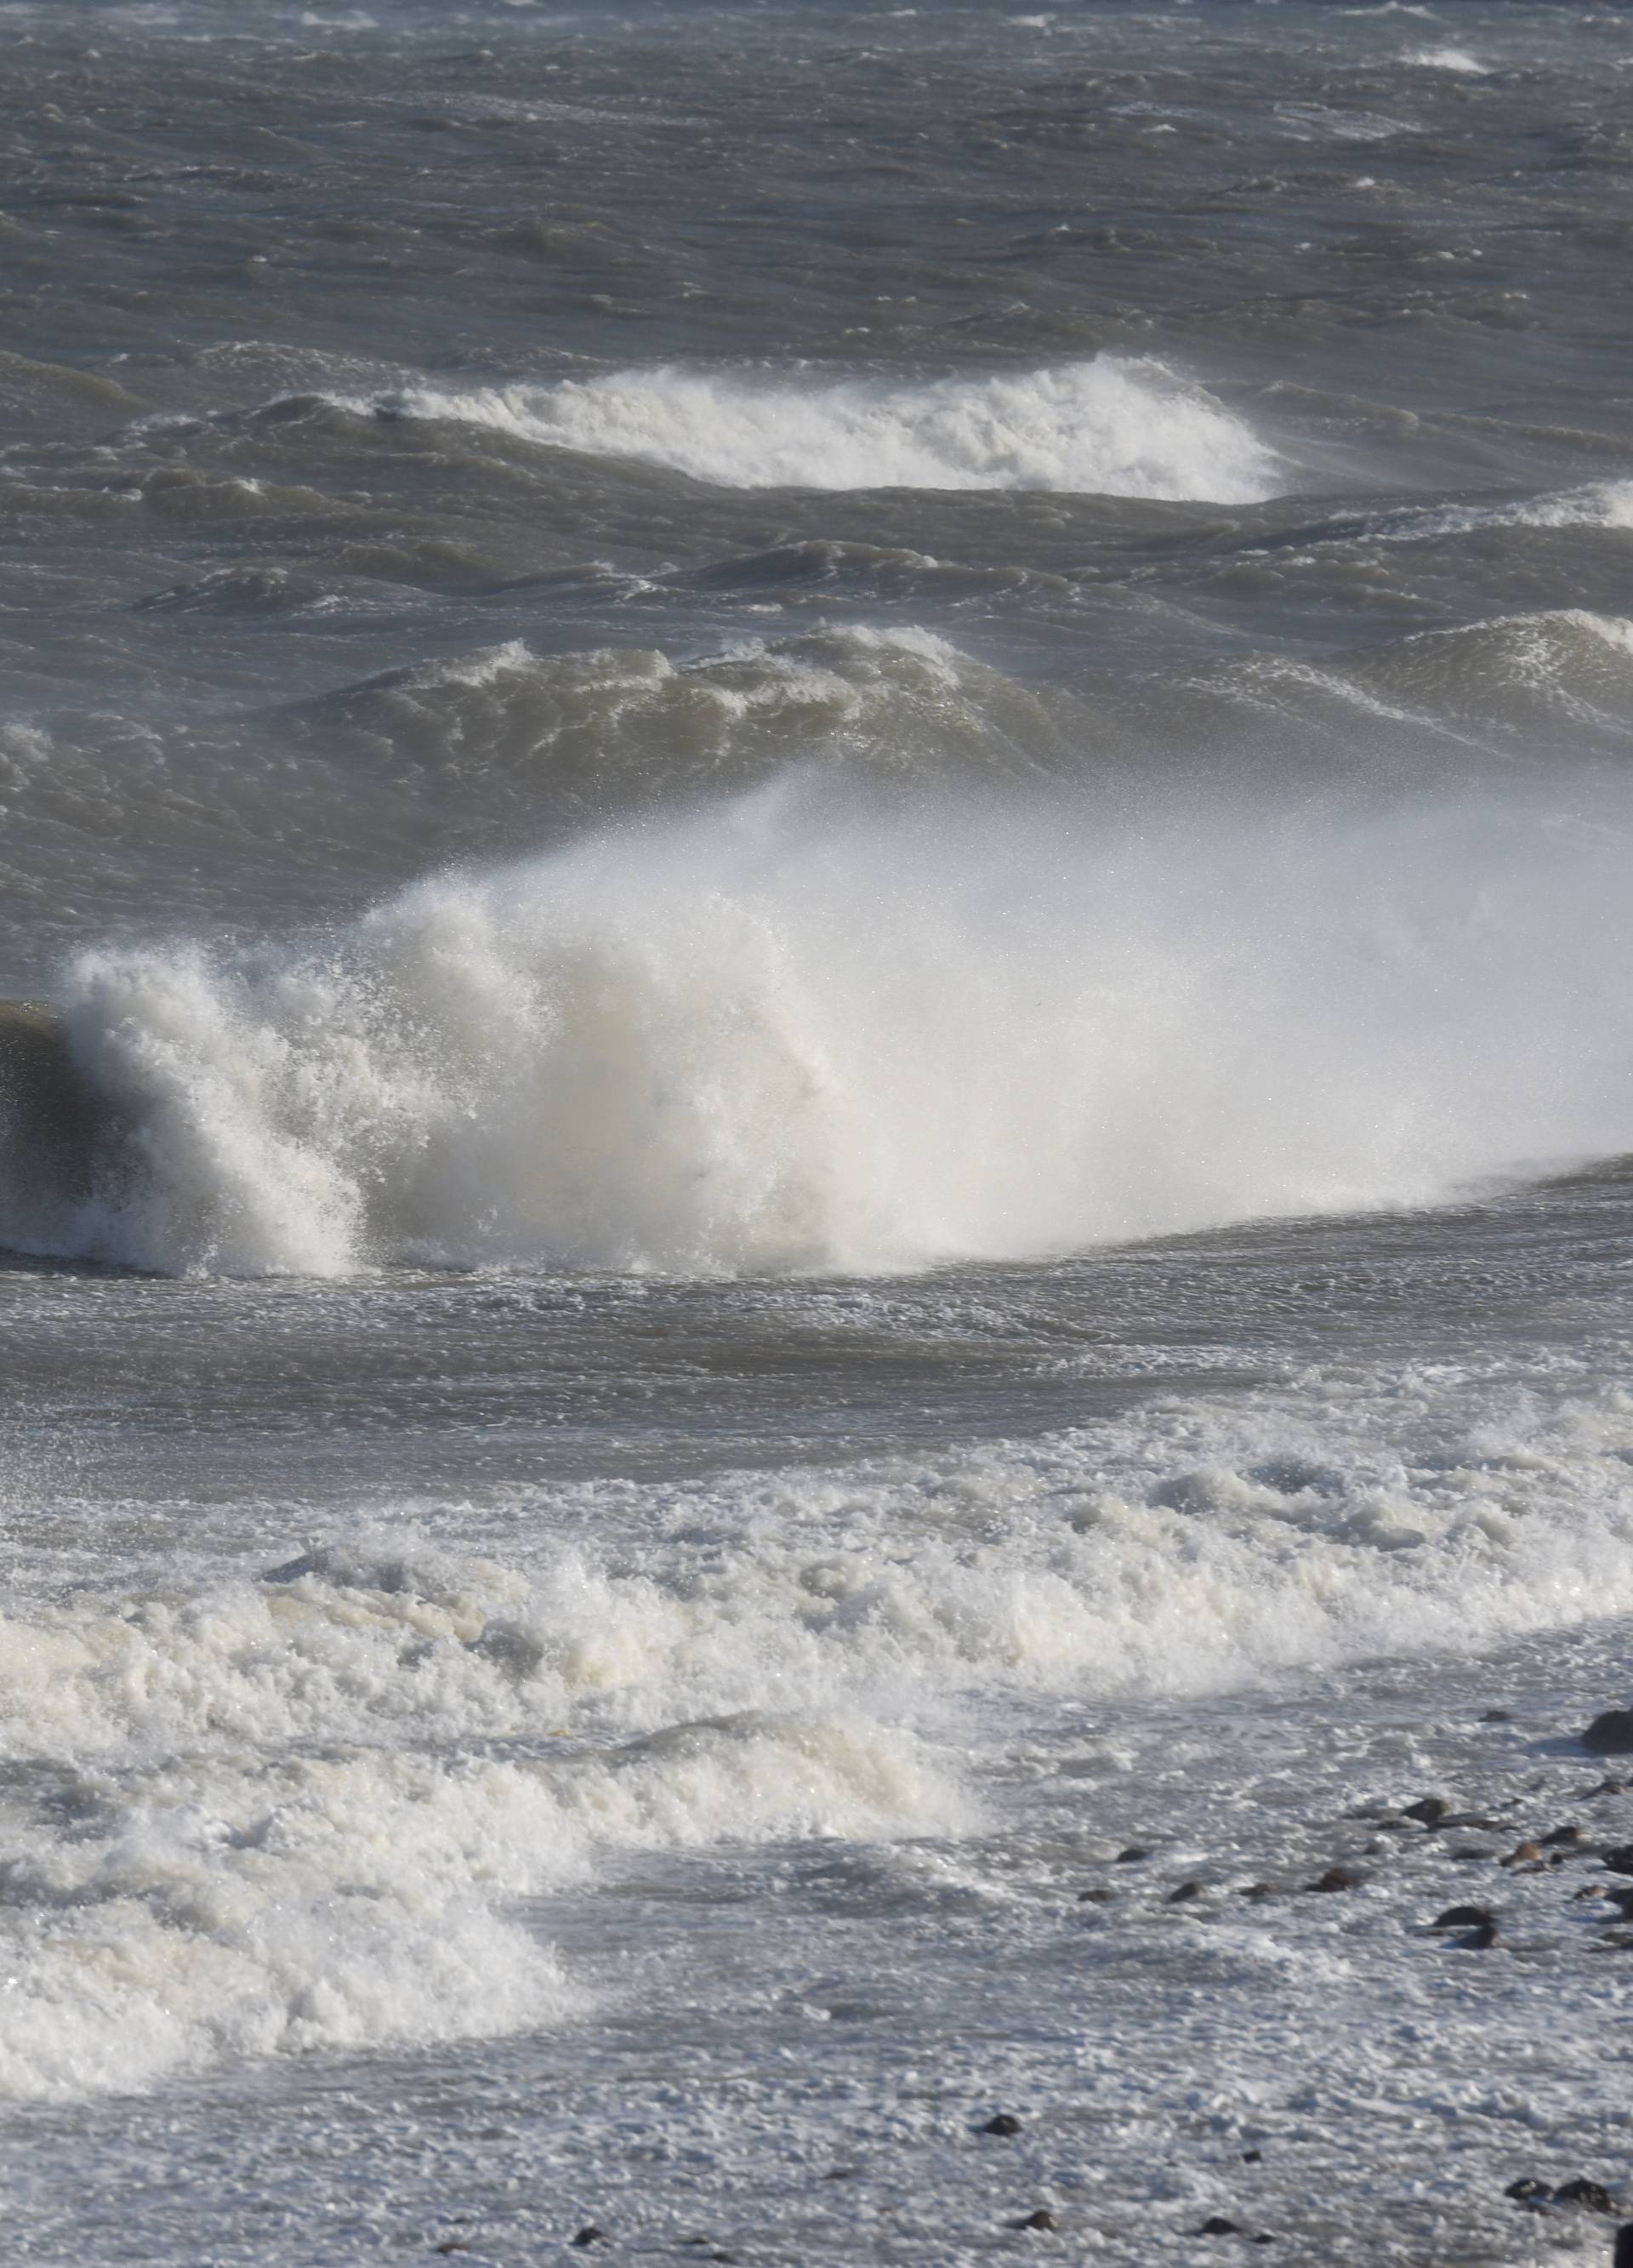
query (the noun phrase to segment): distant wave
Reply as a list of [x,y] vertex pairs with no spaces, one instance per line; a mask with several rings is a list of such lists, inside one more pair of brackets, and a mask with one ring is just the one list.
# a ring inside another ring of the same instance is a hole
[[362,407],[413,417],[463,422],[549,446],[663,466],[707,483],[731,488],[1033,490],[1240,503],[1262,500],[1289,485],[1289,469],[1242,418],[1156,360],[1109,357],[1024,374],[913,381],[793,372],[690,370],[674,365],[626,370],[588,379],[460,390],[418,386]]
[[1408,508],[1377,521],[1369,531],[1387,541],[1416,541],[1507,526],[1540,528],[1600,527],[1633,531],[1633,480],[1619,479],[1498,504]]
[[1414,66],[1472,76],[1488,76],[1490,68],[1466,50],[1448,46],[1412,49],[1402,55],[1401,61]]

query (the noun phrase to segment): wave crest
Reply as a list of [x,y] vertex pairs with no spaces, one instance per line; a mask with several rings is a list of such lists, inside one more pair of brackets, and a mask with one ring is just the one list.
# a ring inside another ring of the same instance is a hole
[[417,385],[371,407],[385,414],[470,424],[527,442],[662,467],[725,488],[1034,490],[1225,503],[1259,502],[1288,485],[1286,467],[1246,422],[1195,385],[1151,358],[1107,357],[1021,374],[924,380],[651,367],[544,385],[515,385],[458,392]]

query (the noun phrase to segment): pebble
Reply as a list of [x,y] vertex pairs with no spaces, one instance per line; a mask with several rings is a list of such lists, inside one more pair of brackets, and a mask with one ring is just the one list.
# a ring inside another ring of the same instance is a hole
[[573,2247],[585,2248],[596,2243],[608,2242],[605,2233],[597,2225],[590,2224],[579,2229],[570,2241]]
[[1220,2235],[1242,2234],[1239,2225],[1222,2215],[1212,2215],[1202,2224],[1196,2234],[1203,2235]]
[[983,2124],[980,2130],[982,2133],[1004,2138],[1015,2136],[1022,2131],[1022,2122],[1014,2115],[1002,2112],[996,2115]]
[[1078,1903],[1109,1904],[1118,1902],[1119,1893],[1108,1888],[1096,1887],[1085,1889],[1078,1893]]
[[1552,2198],[1553,2193],[1551,2185],[1535,2177],[1524,2176],[1507,2185],[1504,2193],[1507,2198],[1520,2202],[1538,2202]]
[[1048,2208],[1039,2208],[1028,2215],[1008,2225],[1018,2230],[1055,2231],[1061,2226],[1055,2215]]
[[1545,1848],[1578,1844],[1582,1840],[1580,1829],[1574,1824],[1567,1824],[1545,1833],[1538,1839]]
[[1329,1867],[1317,1881],[1306,1885],[1307,1890],[1329,1893],[1345,1891],[1363,1885],[1367,1880],[1365,1874],[1357,1870],[1339,1867]]
[[1403,1808],[1403,1815],[1420,1822],[1426,1826],[1436,1826],[1447,1816],[1453,1808],[1448,1800],[1437,1796],[1425,1796]]
[[1460,1928],[1474,1928],[1495,1924],[1497,1917],[1490,1908],[1475,1904],[1460,1904],[1447,1908],[1438,1916],[1431,1926],[1436,1929]]
[[1592,2211],[1608,2213],[1615,2210],[1615,2200],[1602,2185],[1587,2177],[1577,2177],[1556,2188],[1554,2194],[1555,2203],[1576,2204]]
[[1512,1712],[1499,1707],[1492,1707],[1482,1713],[1480,1722],[1490,1724],[1506,1724],[1513,1721]]
[[1118,1853],[1114,1863],[1121,1864],[1134,1863],[1146,1859],[1151,1854],[1148,1849],[1139,1846],[1129,1846]]
[[1181,1883],[1167,1896],[1166,1903],[1173,1904],[1188,1903],[1203,1895],[1203,1886],[1199,1881],[1192,1880]]
[[1594,1754],[1615,1755],[1633,1754],[1633,1709],[1605,1711],[1593,1719],[1580,1736],[1583,1746]]

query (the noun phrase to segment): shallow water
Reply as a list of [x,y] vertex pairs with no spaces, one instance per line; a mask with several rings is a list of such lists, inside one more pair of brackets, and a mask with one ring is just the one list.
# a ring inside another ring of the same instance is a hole
[[[1633,1836],[1633,1804],[1574,1735],[1630,1694],[1633,828],[1633,418],[1625,293],[1633,20],[1611,6],[718,7],[47,5],[6,5],[0,385],[0,992],[43,1005],[4,1106],[0,2140],[17,2242],[62,2262],[361,2258],[458,2241],[479,2258],[538,2259],[592,2221],[636,2257],[1167,2260],[1210,2214],[1335,2263],[1602,2258],[1604,2215],[1506,2199],[1512,2179],[1628,2181],[1626,1965],[1600,1850]],[[1472,1950],[1429,1925],[1469,1898],[1500,1907],[1499,1945]],[[1438,1791],[1475,1823],[1443,1831],[1377,1815]],[[1532,1874],[1500,1860],[1562,1823],[1583,1832]]]

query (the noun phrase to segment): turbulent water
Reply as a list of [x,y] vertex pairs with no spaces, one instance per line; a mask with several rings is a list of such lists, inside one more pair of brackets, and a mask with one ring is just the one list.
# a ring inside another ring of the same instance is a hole
[[[1633,1837],[1633,1796],[1575,1736],[1633,1693],[1633,19],[1613,4],[1089,4],[473,1],[7,0],[0,190],[0,1289],[5,1391],[0,1446],[0,2154],[18,2257],[70,2264],[553,2257],[588,2225],[618,2257],[795,2264],[1223,2257],[1478,2268],[1605,2255],[1604,2213],[1504,2193],[1585,2175],[1632,2205],[1624,1941],[1600,1852]],[[1470,1897],[1501,1911],[1484,1950],[1429,1926]]]

